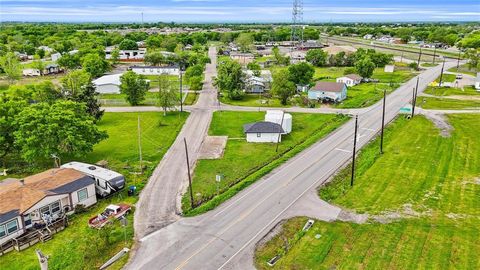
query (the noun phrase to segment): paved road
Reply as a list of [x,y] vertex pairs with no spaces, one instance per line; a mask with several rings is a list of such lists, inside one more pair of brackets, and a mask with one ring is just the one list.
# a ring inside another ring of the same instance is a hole
[[[351,120],[324,139],[298,155],[267,176],[252,185],[216,209],[198,217],[180,219],[174,223],[141,239],[135,256],[126,268],[131,269],[253,269],[252,255],[255,243],[274,227],[276,223],[286,215],[289,209],[306,194],[328,179],[341,165],[349,161],[351,155],[354,120]],[[358,144],[359,148],[368,143],[380,129],[381,109],[381,101],[359,115],[359,131]],[[403,106],[411,100],[412,92],[416,82],[416,77],[388,96],[386,120],[391,121]],[[420,90],[422,90],[439,75],[441,67],[434,67],[421,73]],[[335,218],[339,211],[328,208],[328,218]],[[447,62],[446,69],[456,65],[452,62]]]
[[[216,75],[216,48],[209,48],[209,56],[212,60],[212,63],[206,66],[206,78],[202,92],[197,103],[198,108],[195,106],[189,108],[191,112],[182,129],[175,141],[151,176],[146,187],[141,192],[135,213],[135,222],[134,226],[137,237],[142,237],[147,234],[157,230],[179,219],[177,207],[180,207],[180,195],[187,185],[187,175],[185,151],[183,139],[186,138],[189,147],[190,161],[191,165],[194,164],[203,139],[207,133],[208,128],[212,117],[212,110],[207,108],[212,108],[216,101],[216,92],[212,84],[212,77]],[[151,111],[152,107],[129,107],[136,109],[130,111]],[[112,107],[109,111],[128,111],[125,107],[121,108]],[[161,108],[153,107],[157,110],[161,110]]]

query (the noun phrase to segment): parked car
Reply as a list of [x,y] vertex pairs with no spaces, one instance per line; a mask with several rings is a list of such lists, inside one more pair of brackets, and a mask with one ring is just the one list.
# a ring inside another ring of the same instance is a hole
[[459,80],[463,79],[463,74],[457,74],[456,77],[457,80]]

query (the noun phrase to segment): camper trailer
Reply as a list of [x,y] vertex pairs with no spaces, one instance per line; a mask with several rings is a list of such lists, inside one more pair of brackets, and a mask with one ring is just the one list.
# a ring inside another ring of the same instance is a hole
[[71,168],[90,176],[95,179],[95,184],[96,194],[101,197],[105,197],[114,193],[124,188],[125,184],[125,180],[124,176],[116,172],[97,166],[89,164],[78,162],[71,162],[65,164],[60,167],[65,168]]

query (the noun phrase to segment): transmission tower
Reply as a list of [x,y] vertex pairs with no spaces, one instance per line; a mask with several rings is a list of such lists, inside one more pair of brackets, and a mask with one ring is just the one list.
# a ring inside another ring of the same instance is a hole
[[291,39],[293,46],[298,46],[298,45],[302,46],[303,42],[303,34],[304,30],[303,21],[303,0],[293,0],[292,20],[292,24]]

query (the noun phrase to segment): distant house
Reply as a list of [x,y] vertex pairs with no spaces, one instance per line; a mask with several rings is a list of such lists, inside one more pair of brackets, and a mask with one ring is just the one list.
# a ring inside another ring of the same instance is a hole
[[45,75],[56,74],[61,73],[59,72],[63,72],[62,71],[58,64],[50,64],[46,66],[44,72]]
[[115,74],[111,75],[106,75],[99,78],[93,81],[92,81],[96,88],[96,92],[103,94],[107,93],[110,94],[119,94],[120,92],[120,85],[121,83],[120,78],[123,74]]
[[245,92],[250,93],[263,93],[270,90],[272,81],[273,81],[271,73],[269,70],[262,70],[261,69],[259,77],[254,75],[254,71],[250,70],[246,70],[245,73]]
[[31,68],[26,68],[28,69],[23,69],[22,73],[24,77],[25,76],[41,76],[41,73],[39,69]]
[[371,34],[367,34],[363,36],[364,39],[368,39],[368,40],[373,38],[373,35]]
[[254,55],[251,53],[238,53],[230,52],[230,57],[231,59],[236,61],[243,65],[246,65],[254,61]]
[[[146,53],[146,48],[140,48],[137,50],[119,50],[119,58],[120,60],[129,61],[143,61],[144,58]],[[111,59],[112,57],[112,53],[115,48],[115,47],[111,46],[113,47],[107,47],[105,50],[105,59]]]
[[306,52],[304,51],[294,51],[287,53],[286,56],[290,57],[290,63],[294,64],[307,61],[306,60]]
[[308,92],[308,98],[312,100],[323,100],[327,101],[340,102],[347,98],[347,87],[345,83],[331,82],[317,82],[314,87],[311,88]]
[[362,80],[362,77],[356,74],[349,74],[342,77],[337,78],[336,81],[338,83],[344,83],[348,86],[354,86],[360,84]]
[[52,61],[56,61],[61,58],[62,55],[59,53],[53,53],[55,54],[51,54],[51,56],[50,56]]
[[27,177],[23,180],[12,179],[5,182],[0,182],[0,247],[9,241],[18,237],[29,231],[35,231],[34,228],[46,226],[51,226],[54,221],[64,217],[64,215],[73,211],[77,205],[81,204],[86,207],[93,205],[97,202],[95,192],[95,180],[87,175],[72,169],[65,169],[53,169],[34,175]]
[[136,66],[130,66],[129,69],[138,74],[145,75],[159,75],[163,74],[179,76],[180,75],[180,71],[178,66],[138,66],[134,65]]
[[475,80],[475,85],[474,83],[475,89],[478,89],[476,90],[480,91],[480,71],[479,74],[478,72]]
[[281,135],[284,131],[281,125],[273,122],[262,121],[260,122],[252,123],[244,125],[244,133],[246,134],[246,138],[247,142],[270,143],[276,143],[281,141]]
[[47,46],[39,46],[38,49],[41,50],[42,50],[47,53],[50,53],[54,51],[53,49]]
[[304,50],[308,50],[315,49],[323,48],[325,46],[318,41],[316,40],[308,40],[304,42],[301,44],[301,48]]

